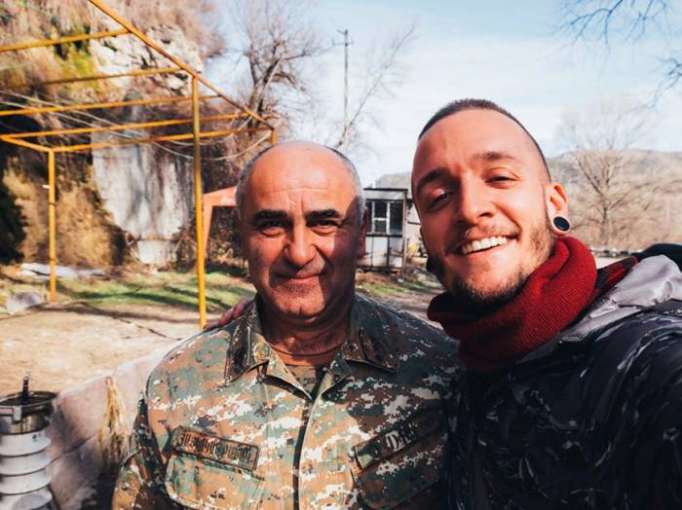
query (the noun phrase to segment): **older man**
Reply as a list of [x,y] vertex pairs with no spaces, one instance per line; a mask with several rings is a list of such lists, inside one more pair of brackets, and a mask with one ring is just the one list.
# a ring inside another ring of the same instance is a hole
[[359,179],[351,163],[340,153],[315,144],[285,142],[262,152],[244,169],[237,192],[241,237],[257,299],[249,311],[225,328],[205,332],[179,345],[151,374],[134,431],[135,444],[119,475],[113,508],[152,508],[178,505],[192,508],[289,509],[347,508],[438,508],[445,500],[441,476],[447,435],[444,403],[449,399],[452,376],[455,372],[454,342],[423,323],[354,294],[356,259],[363,252],[366,221]]
[[682,509],[682,273],[667,257],[630,258],[598,271],[588,247],[566,234],[569,229],[567,198],[562,186],[551,181],[545,160],[537,143],[515,117],[490,101],[465,99],[448,105],[435,114],[420,133],[412,177],[413,194],[421,219],[423,240],[431,258],[431,266],[448,291],[434,299],[427,313],[460,342],[460,356],[468,369],[456,396],[459,403],[453,438],[450,498],[452,509]]

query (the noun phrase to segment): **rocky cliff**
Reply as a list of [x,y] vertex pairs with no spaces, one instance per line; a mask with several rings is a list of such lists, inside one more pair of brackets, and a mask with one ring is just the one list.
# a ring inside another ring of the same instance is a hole
[[[146,263],[164,264],[174,260],[177,237],[193,218],[191,165],[186,147],[170,148],[153,145],[96,150],[91,154],[57,156],[58,259],[62,263],[92,266],[109,266],[131,257]],[[0,108],[10,108],[38,100],[54,103],[132,99],[140,97],[188,95],[190,81],[182,73],[140,78],[129,77],[55,85],[44,83],[58,78],[121,73],[131,70],[170,66],[169,62],[130,35],[3,54],[0,65]],[[26,259],[45,259],[47,249],[46,162],[39,154],[2,144],[0,148],[0,212],[6,233],[0,240],[0,262],[21,256]],[[0,6],[0,44],[119,28],[110,20],[94,10],[83,0],[36,0],[29,3],[10,0]],[[200,17],[205,1],[189,6],[179,1],[131,3],[120,0],[108,3],[131,18],[165,49],[201,71],[204,59],[218,48],[213,38],[202,33]],[[144,121],[183,113],[174,111],[134,107],[115,110],[30,117],[3,117],[0,132],[46,129]],[[140,137],[144,132],[120,133],[77,137],[78,144],[124,136]],[[51,143],[74,143],[74,138],[59,140],[51,137]]]

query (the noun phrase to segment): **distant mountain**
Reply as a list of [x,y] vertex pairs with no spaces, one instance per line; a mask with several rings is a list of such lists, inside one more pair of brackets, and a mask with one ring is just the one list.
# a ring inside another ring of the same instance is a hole
[[[624,171],[632,175],[639,175],[654,172],[656,178],[682,179],[682,152],[677,151],[671,152],[635,149],[620,151],[625,163]],[[574,159],[574,154],[569,152],[548,160],[548,164],[553,177],[562,182],[565,180],[570,180],[571,175],[571,163]]]

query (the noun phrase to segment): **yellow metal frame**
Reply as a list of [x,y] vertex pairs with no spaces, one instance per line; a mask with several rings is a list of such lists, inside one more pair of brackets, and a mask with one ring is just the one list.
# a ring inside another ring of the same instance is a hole
[[[150,143],[193,140],[193,169],[195,212],[196,264],[198,295],[199,324],[202,328],[206,322],[205,271],[205,244],[203,236],[203,215],[200,142],[202,138],[224,137],[246,132],[270,131],[270,142],[275,143],[277,136],[275,128],[270,122],[230,98],[183,61],[171,54],[100,0],[86,0],[119,25],[122,29],[24,42],[0,47],[0,54],[7,52],[126,35],[134,36],[150,48],[170,61],[175,67],[140,69],[122,73],[63,78],[44,82],[44,86],[125,77],[137,77],[173,73],[186,73],[191,79],[191,96],[156,97],[131,100],[28,107],[10,110],[0,110],[0,117],[117,108],[129,106],[191,102],[192,118],[170,119],[93,127],[49,130],[0,135],[0,141],[47,154],[48,178],[48,223],[49,243],[48,252],[50,269],[49,296],[51,302],[55,302],[57,285],[56,274],[57,255],[56,244],[56,154]],[[180,125],[191,125],[191,133],[129,138],[122,138],[116,141],[66,145],[57,145],[33,142],[26,139],[43,139],[53,136],[63,136],[142,129]],[[220,98],[240,112],[201,117],[200,110],[201,101]],[[201,121],[237,120],[241,118],[251,119],[250,126],[210,131],[201,131]],[[199,95],[200,84],[210,90],[214,95]]]
[[45,81],[40,83],[42,85],[48,85],[63,84],[87,81],[94,81],[106,79],[110,79],[124,77],[137,77],[150,76],[183,72],[182,69],[175,67],[167,67],[165,68],[158,68],[140,69],[122,73],[102,74],[78,77],[63,78],[54,80]]

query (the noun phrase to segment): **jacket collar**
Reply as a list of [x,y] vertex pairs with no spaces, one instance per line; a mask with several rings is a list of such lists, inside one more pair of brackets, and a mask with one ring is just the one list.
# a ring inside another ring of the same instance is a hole
[[[384,323],[375,305],[363,298],[354,297],[351,313],[350,334],[331,363],[332,367],[344,367],[343,372],[349,372],[346,362],[354,362],[366,364],[392,373],[397,370],[399,362],[397,353],[389,348],[392,328]],[[237,321],[226,352],[225,377],[227,383],[234,381],[243,374],[260,366],[264,366],[265,373],[285,379],[288,372],[284,368],[284,364],[267,342],[264,336],[257,307],[252,305],[244,315]]]

